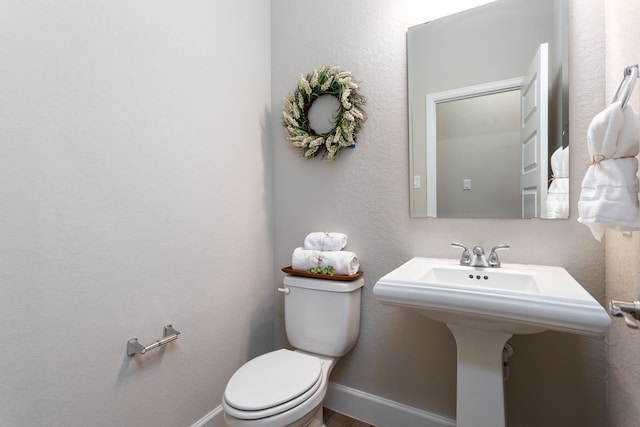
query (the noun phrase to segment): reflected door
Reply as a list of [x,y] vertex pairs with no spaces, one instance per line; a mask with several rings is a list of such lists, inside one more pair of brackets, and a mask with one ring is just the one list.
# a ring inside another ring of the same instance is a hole
[[548,44],[544,43],[539,48],[532,60],[522,85],[521,94],[521,126],[520,139],[522,154],[522,162],[520,182],[522,205],[522,218],[529,218],[540,217],[546,210],[548,171]]

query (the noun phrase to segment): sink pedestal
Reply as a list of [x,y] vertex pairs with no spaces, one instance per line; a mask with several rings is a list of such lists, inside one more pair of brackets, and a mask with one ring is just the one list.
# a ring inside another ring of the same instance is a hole
[[446,324],[454,335],[457,345],[457,390],[456,427],[505,427],[505,419],[502,360],[503,348],[512,335],[507,333],[465,327],[451,324]]

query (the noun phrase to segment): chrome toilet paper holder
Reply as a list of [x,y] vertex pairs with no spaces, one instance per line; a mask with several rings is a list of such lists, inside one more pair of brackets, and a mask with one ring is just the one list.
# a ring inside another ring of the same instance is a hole
[[127,355],[131,357],[137,354],[141,354],[142,355],[149,351],[160,347],[168,343],[177,339],[180,333],[180,332],[173,328],[171,324],[164,326],[163,333],[163,338],[147,346],[140,344],[137,338],[133,338],[128,340],[127,345]]

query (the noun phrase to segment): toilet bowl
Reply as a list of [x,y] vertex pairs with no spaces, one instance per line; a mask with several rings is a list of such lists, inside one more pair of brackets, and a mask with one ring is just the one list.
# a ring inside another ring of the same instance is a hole
[[226,388],[223,403],[225,421],[231,427],[322,427],[322,404],[327,390],[329,375],[337,359],[296,350],[296,351],[281,349],[260,356],[246,363],[232,376]]
[[360,301],[364,280],[337,281],[287,275],[283,281],[285,287],[277,289],[284,294],[285,328],[288,340],[295,350],[281,349],[264,354],[247,362],[236,371],[228,382],[223,399],[224,418],[229,427],[323,427],[323,401],[327,391],[329,376],[338,358],[349,352],[356,343],[360,325]]

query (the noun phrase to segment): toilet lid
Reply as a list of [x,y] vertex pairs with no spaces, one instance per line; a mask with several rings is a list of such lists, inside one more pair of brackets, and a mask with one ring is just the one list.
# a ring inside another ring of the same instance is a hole
[[314,393],[320,383],[322,362],[315,357],[288,350],[282,349],[262,355],[246,363],[232,376],[225,390],[224,399],[230,406],[243,411],[260,411],[278,406],[295,399],[308,392]]

